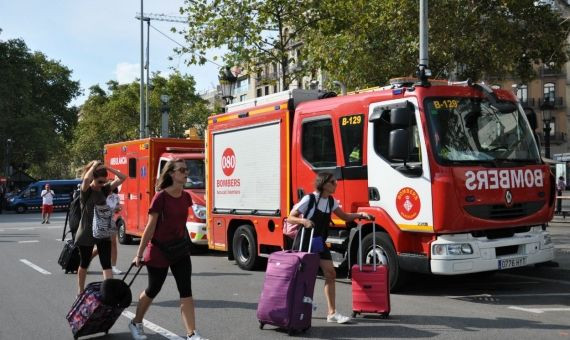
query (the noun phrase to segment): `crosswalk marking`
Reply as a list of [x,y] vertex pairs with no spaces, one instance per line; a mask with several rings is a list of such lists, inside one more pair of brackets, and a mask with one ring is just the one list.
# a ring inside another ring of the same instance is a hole
[[[159,334],[166,338],[170,340],[185,340],[185,338],[183,338],[157,325],[145,319],[143,319],[143,325],[147,328],[158,334]],[[135,314],[129,311],[124,311],[123,310],[122,315],[131,320],[135,317]]]

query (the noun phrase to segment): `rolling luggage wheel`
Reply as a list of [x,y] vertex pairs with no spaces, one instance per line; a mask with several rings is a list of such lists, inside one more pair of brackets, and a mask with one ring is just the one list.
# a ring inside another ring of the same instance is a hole
[[358,313],[354,311],[352,313],[352,318],[354,318],[360,313]]
[[259,329],[263,329],[264,325],[264,323],[260,321],[259,324]]
[[381,319],[388,319],[389,315],[389,313],[383,313],[380,315]]
[[293,330],[291,329],[289,329],[287,333],[289,336],[293,335]]

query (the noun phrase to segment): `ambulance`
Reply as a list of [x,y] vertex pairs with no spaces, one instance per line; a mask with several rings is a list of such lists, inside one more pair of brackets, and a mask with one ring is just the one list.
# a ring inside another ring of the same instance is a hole
[[205,182],[204,143],[202,139],[148,138],[105,145],[104,150],[104,157],[105,163],[127,175],[127,180],[119,187],[119,196],[122,207],[118,221],[119,230],[118,234],[120,243],[125,244],[131,243],[133,237],[141,237],[148,220],[148,210],[152,199],[155,193],[155,185],[162,169],[168,160],[179,158],[184,160],[189,170],[187,182],[183,189],[191,195],[193,204],[189,211],[186,224],[192,243],[198,247],[207,248],[207,239],[205,203]]
[[[541,156],[524,111],[512,93],[470,82],[454,83],[424,79],[397,79],[388,86],[342,96],[320,91],[295,89],[229,105],[226,112],[209,118],[206,143],[208,244],[210,249],[223,251],[243,269],[250,270],[259,266],[270,253],[284,248],[283,224],[293,205],[305,195],[314,191],[314,179],[319,172],[332,172],[338,183],[334,196],[346,212],[367,212],[375,217],[376,232],[374,249],[371,222],[363,222],[363,244],[360,250],[367,264],[375,257],[388,265],[391,289],[401,288],[411,272],[450,275],[496,271],[550,261],[554,256],[554,248],[547,228],[554,211],[554,178]],[[356,223],[347,223],[333,216],[333,223],[325,245],[331,250],[334,266],[347,268],[354,264],[359,250]]]

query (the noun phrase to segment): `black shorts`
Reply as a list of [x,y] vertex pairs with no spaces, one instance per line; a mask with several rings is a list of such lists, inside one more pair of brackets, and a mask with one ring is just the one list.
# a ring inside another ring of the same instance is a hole
[[[318,253],[320,257],[321,260],[332,260],[332,256],[330,251],[326,246],[326,245],[327,244],[323,244],[323,249],[322,251]],[[293,242],[293,245],[291,249],[295,250],[299,250],[300,237],[300,233],[298,233]],[[307,251],[309,246],[309,239],[310,238],[306,237],[303,241],[303,245],[302,249],[303,251]],[[324,243],[324,241],[320,241],[322,242]]]

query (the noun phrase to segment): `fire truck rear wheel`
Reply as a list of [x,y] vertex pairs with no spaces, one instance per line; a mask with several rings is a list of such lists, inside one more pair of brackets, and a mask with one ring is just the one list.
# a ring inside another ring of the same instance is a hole
[[232,245],[233,245],[233,252],[234,258],[239,267],[245,270],[253,270],[259,267],[261,263],[261,257],[258,256],[257,249],[257,244],[255,236],[250,226],[248,225],[239,226],[234,234]]
[[130,244],[132,241],[132,237],[126,233],[126,226],[123,220],[119,219],[117,222],[118,226],[118,237],[119,243],[124,244]]
[[391,240],[388,234],[384,232],[376,232],[376,252],[373,251],[373,244],[372,233],[370,233],[363,238],[362,243],[364,264],[374,264],[373,256],[376,255],[376,263],[387,262],[389,272],[390,290],[393,292],[401,289],[404,282],[404,275],[405,275],[398,265],[397,255]]

